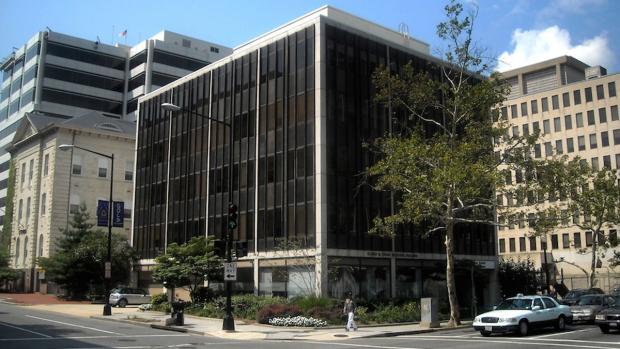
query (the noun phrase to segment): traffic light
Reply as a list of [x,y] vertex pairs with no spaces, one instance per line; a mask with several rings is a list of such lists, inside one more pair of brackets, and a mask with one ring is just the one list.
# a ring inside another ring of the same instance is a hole
[[219,239],[213,241],[214,253],[217,256],[221,258],[225,258],[226,256],[226,244],[224,240],[219,240]]
[[235,254],[237,258],[241,258],[247,256],[248,252],[248,242],[246,241],[236,241],[235,244]]
[[228,227],[230,230],[234,230],[237,226],[237,216],[238,209],[236,205],[232,203],[229,203],[228,210]]

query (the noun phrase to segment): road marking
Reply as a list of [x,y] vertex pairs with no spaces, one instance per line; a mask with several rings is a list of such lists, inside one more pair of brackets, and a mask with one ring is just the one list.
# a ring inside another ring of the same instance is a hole
[[[335,346],[358,347],[366,348],[389,349],[422,349],[424,348],[412,347],[390,346],[372,345],[364,344],[342,343],[338,343],[322,341],[314,341],[296,340],[295,342],[324,345],[327,344],[331,346]],[[282,341],[285,342],[290,343],[290,341]]]
[[70,326],[87,329],[100,332],[119,335],[123,335],[121,333],[113,332],[90,327],[73,324],[54,320],[38,317],[37,316],[25,315],[27,317],[45,321],[61,324],[65,325]]
[[549,334],[536,336],[528,338],[525,339],[536,339],[543,338],[560,335],[564,334],[580,332],[588,331],[591,329],[583,329],[581,330],[577,330],[562,332]]
[[[52,338],[54,338],[48,335],[33,331],[23,328],[7,324],[3,322],[0,322],[0,325],[6,326],[12,328],[27,332],[41,336],[45,337],[47,339]],[[36,339],[40,339],[42,338],[38,338]]]
[[193,335],[185,334],[144,334],[142,335],[132,335],[110,336],[78,336],[56,337],[42,338],[38,337],[26,338],[12,338],[14,339],[6,338],[0,338],[0,342],[5,341],[20,341],[43,340],[55,340],[78,339],[99,339],[122,338],[141,338],[164,337],[190,337]]
[[[416,336],[400,336],[404,337],[421,340],[422,341],[431,341],[464,342],[496,343],[503,344],[528,345],[532,345],[542,347],[550,346],[561,347],[581,348],[592,349],[609,349],[609,346],[598,346],[588,345],[570,344],[552,343],[553,340],[541,340],[535,343],[533,340],[523,339],[523,341],[505,340],[476,339],[443,338],[437,336],[431,337],[433,338],[427,337],[423,338]],[[588,341],[590,343],[603,344],[607,344],[598,342]],[[388,347],[377,347],[380,348],[390,348]],[[616,342],[611,344],[617,344]],[[399,338],[397,337],[391,337],[394,338]]]

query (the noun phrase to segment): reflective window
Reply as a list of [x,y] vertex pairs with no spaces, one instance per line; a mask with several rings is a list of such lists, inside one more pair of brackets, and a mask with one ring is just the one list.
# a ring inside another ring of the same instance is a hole
[[586,87],[588,88],[585,88],[585,96],[586,102],[592,102],[593,98],[592,93],[592,89],[590,87]]
[[35,64],[24,73],[23,78],[23,83],[24,85],[30,81],[37,77],[38,67],[39,66]]
[[145,73],[143,72],[136,76],[131,78],[129,81],[128,86],[128,91],[132,91],[137,88],[145,85]]
[[201,61],[197,60],[186,57],[180,56],[170,53],[155,49],[153,56],[153,62],[167,65],[191,71],[195,71],[207,65],[209,62]]
[[608,89],[609,97],[615,97],[616,95],[616,86],[614,81],[608,83]]
[[25,59],[26,62],[31,61],[29,60],[37,56],[40,52],[40,42],[37,42],[37,43],[33,45],[26,50]]
[[574,104],[577,105],[581,104],[581,95],[580,90],[574,90],[573,92],[573,96]]
[[607,121],[606,108],[599,108],[598,113],[599,111],[599,122],[602,123],[606,123]]
[[47,88],[43,88],[42,98],[43,101],[74,106],[82,108],[117,114],[121,114],[122,103],[120,102],[76,94]]
[[107,67],[119,70],[125,70],[125,59],[120,57],[105,54],[63,44],[54,42],[47,42],[47,54],[74,60]]
[[62,67],[47,64],[45,67],[44,72],[45,77],[48,78],[70,82],[113,91],[118,92],[123,92],[124,85],[124,81],[120,79],[116,79],[108,77]]
[[147,52],[148,51],[144,50],[130,58],[129,69],[133,69],[141,64],[146,63],[147,59]]
[[604,87],[602,84],[596,86],[597,98],[599,100],[601,100],[605,98]]

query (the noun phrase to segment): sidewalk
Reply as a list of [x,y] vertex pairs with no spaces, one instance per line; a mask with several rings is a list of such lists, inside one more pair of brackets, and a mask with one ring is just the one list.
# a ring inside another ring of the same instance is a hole
[[[446,327],[447,323],[441,323],[441,328],[433,329],[422,327],[418,324],[404,324],[376,326],[361,326],[358,331],[344,332],[344,322],[342,327],[312,328],[278,327],[253,323],[247,323],[239,320],[235,321],[235,332],[227,332],[222,330],[222,320],[185,315],[185,326],[165,326],[165,320],[171,316],[160,312],[148,311],[144,312],[133,306],[122,308],[113,307],[111,316],[102,316],[103,305],[86,302],[76,302],[59,300],[54,295],[28,294],[0,294],[0,301],[28,307],[34,309],[110,321],[117,321],[131,323],[137,325],[190,333],[202,335],[208,335],[227,339],[248,340],[301,340],[330,341],[359,338],[385,337],[433,332],[454,329]],[[471,327],[471,322],[465,322],[460,328]]]
[[[329,341],[359,338],[385,337],[433,332],[454,329],[446,327],[448,322],[442,323],[440,328],[432,329],[422,327],[418,324],[387,325],[381,326],[361,326],[358,331],[345,332],[344,326],[337,328],[332,327],[324,328],[310,328],[278,327],[253,323],[249,324],[242,321],[235,321],[235,332],[222,331],[222,320],[185,315],[185,326],[165,326],[165,319],[171,316],[158,312],[149,311],[145,312],[138,310],[121,314],[117,313],[110,316],[90,316],[93,318],[112,321],[119,321],[175,331],[185,332],[203,335],[209,335],[222,338],[246,340],[252,339],[257,340],[306,340]],[[471,322],[467,322],[459,328],[471,326]]]

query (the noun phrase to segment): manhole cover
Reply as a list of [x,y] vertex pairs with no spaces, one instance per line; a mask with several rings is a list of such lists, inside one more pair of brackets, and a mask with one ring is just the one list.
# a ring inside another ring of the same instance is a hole
[[348,335],[344,334],[335,334],[334,337],[348,337]]

